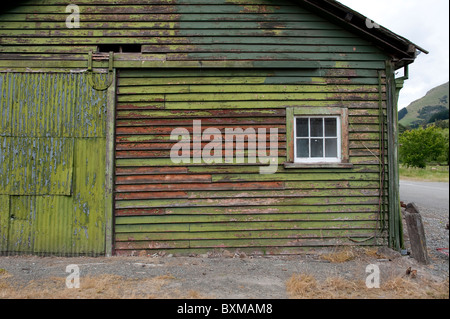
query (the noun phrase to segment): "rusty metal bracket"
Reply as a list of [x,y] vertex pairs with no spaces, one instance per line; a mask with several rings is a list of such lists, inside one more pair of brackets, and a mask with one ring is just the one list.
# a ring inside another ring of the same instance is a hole
[[[104,91],[108,89],[111,85],[113,81],[114,77],[113,69],[114,61],[114,52],[109,52],[109,56],[103,53],[94,53],[90,50],[88,57],[88,67],[87,71],[88,79],[89,84],[97,91]],[[109,60],[109,65],[106,83],[100,84],[94,80],[93,61],[99,61]]]

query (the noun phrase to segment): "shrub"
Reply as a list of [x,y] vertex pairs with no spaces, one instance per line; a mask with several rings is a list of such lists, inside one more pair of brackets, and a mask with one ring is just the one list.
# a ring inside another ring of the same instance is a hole
[[427,163],[431,161],[438,161],[445,154],[448,141],[445,138],[440,129],[439,129],[434,126],[431,126],[425,129],[421,128],[404,132],[399,136],[400,148],[400,159],[402,163],[409,167],[425,168]]

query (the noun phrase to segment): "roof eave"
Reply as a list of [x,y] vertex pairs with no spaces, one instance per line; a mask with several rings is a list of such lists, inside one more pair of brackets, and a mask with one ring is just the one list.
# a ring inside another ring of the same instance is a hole
[[334,0],[297,0],[297,2],[302,4],[308,9],[324,16],[330,20],[352,31],[369,40],[380,47],[392,56],[397,69],[412,63],[420,52],[428,54],[428,51],[399,35],[382,26],[377,25],[370,27],[367,24],[370,19],[356,11]]

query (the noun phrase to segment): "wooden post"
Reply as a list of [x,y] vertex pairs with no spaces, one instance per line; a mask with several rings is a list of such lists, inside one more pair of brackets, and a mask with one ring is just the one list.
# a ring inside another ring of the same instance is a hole
[[106,161],[105,166],[106,170],[105,193],[105,254],[108,257],[112,256],[114,252],[114,196],[114,177],[115,171],[114,169],[115,165],[114,161],[115,151],[115,124],[116,92],[116,70],[113,70],[112,74],[107,75],[113,77],[112,83],[107,91],[107,112],[106,135]]
[[411,247],[411,256],[419,262],[423,264],[429,264],[429,260],[427,251],[426,238],[423,224],[421,216],[419,211],[417,207],[414,203],[407,204],[406,210],[405,219],[407,226]]

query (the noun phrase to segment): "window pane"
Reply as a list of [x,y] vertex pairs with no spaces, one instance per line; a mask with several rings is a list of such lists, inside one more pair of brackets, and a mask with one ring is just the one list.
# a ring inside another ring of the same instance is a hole
[[308,131],[309,131],[308,126],[308,118],[297,118],[296,123],[297,134],[296,137],[307,137],[309,136]]
[[309,158],[309,148],[308,139],[297,139],[297,158]]
[[323,137],[323,119],[321,118],[311,118],[311,137]]
[[323,157],[323,143],[324,143],[323,139],[312,139],[311,142],[311,156],[312,158]]
[[338,150],[337,143],[337,139],[326,139],[325,150],[326,154],[325,157],[328,158],[337,158],[338,156]]
[[337,137],[337,119],[335,118],[326,118],[325,121],[325,136],[328,137]]

